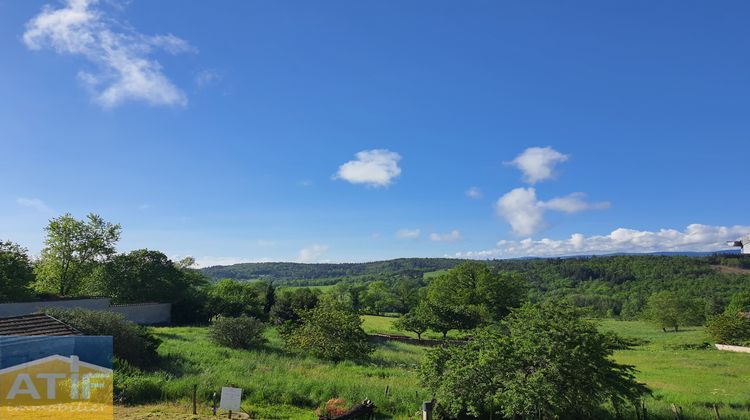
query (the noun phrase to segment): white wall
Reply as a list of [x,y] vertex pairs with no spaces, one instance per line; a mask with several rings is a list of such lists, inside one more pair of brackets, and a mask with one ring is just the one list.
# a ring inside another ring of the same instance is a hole
[[48,301],[9,303],[0,304],[0,317],[6,317],[27,315],[41,311],[46,308],[78,308],[92,310],[114,312],[123,314],[127,320],[140,324],[149,325],[163,325],[171,323],[171,304],[149,303],[145,304],[123,305],[119,305],[111,306],[109,298],[96,298],[92,299],[79,299]]

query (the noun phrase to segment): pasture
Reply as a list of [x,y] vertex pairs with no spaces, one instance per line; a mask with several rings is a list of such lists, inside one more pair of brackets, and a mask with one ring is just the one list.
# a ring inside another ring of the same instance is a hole
[[[198,384],[199,414],[209,418],[210,394],[222,386],[231,384],[244,389],[243,408],[257,418],[288,418],[315,419],[314,410],[336,395],[354,403],[369,397],[375,402],[382,418],[412,419],[422,402],[431,397],[420,387],[416,370],[426,348],[394,342],[379,345],[371,360],[363,363],[347,362],[333,363],[283,351],[283,343],[274,330],[267,331],[268,344],[260,349],[251,351],[235,350],[218,347],[208,341],[205,327],[161,327],[152,330],[163,341],[159,353],[169,361],[154,372],[139,372],[126,379],[137,383],[143,393],[156,392],[151,403],[132,407],[118,407],[118,418],[191,418],[189,404],[193,384]],[[665,333],[649,324],[637,321],[604,320],[600,322],[602,330],[615,332],[626,337],[639,339],[643,343],[632,349],[617,351],[614,358],[619,362],[633,365],[638,369],[637,378],[653,389],[653,396],[645,399],[650,418],[673,419],[671,404],[681,407],[686,419],[715,419],[713,404],[717,406],[722,419],[750,419],[750,355],[718,351],[708,344],[701,328],[689,328],[682,331]],[[364,316],[364,327],[367,332],[404,333],[391,326],[395,318]],[[389,386],[389,396],[385,395],[385,387]],[[625,417],[634,418],[632,411]]]

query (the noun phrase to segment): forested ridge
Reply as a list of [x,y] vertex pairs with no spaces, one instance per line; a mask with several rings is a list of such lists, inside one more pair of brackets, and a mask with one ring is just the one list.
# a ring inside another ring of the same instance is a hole
[[[532,301],[563,299],[577,306],[591,308],[594,315],[634,317],[642,311],[651,293],[666,290],[706,299],[709,312],[718,312],[727,304],[732,295],[750,286],[750,271],[744,273],[743,269],[750,269],[750,259],[734,254],[716,254],[707,256],[649,255],[625,255],[571,258],[491,260],[486,262],[495,272],[514,272],[522,276],[529,286],[529,296]],[[464,261],[457,259],[435,258],[404,258],[394,260],[363,263],[331,264],[272,263],[251,263],[204,268],[202,272],[213,279],[230,278],[237,280],[274,280],[275,284],[302,286],[344,283],[366,283],[376,281],[392,283],[405,278],[422,279],[425,273],[449,269]],[[735,271],[721,270],[730,267]]]

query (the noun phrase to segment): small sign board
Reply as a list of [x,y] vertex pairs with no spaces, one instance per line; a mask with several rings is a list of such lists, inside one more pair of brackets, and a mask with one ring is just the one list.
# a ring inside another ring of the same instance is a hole
[[220,409],[228,410],[233,411],[240,411],[240,406],[242,393],[242,389],[238,388],[226,387],[222,387],[221,393],[220,404]]

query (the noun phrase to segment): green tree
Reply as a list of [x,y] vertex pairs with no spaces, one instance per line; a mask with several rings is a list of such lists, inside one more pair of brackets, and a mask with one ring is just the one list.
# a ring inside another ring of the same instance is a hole
[[419,305],[411,310],[411,311],[403,315],[394,322],[394,327],[400,330],[413,332],[417,335],[419,340],[421,340],[421,335],[429,329],[430,325],[430,316],[429,309],[424,305]]
[[178,268],[166,255],[158,251],[142,249],[132,251],[128,253],[116,255],[96,270],[87,289],[91,294],[111,297],[115,303],[168,302],[175,302],[178,296],[182,294],[185,286],[182,272]]
[[30,287],[34,279],[33,268],[27,250],[19,245],[9,241],[0,241],[0,302],[11,302],[30,298],[32,294]]
[[719,344],[741,345],[746,345],[750,340],[750,318],[733,313],[723,313],[710,318],[706,324],[705,330],[709,337]]
[[244,315],[252,317],[259,318],[263,316],[263,303],[258,293],[258,287],[250,282],[241,282],[229,279],[224,279],[208,287],[208,301],[207,305],[210,316],[220,315],[227,317],[238,317]]
[[369,284],[368,285],[362,300],[365,307],[371,312],[377,315],[380,315],[390,308],[395,304],[395,299],[388,285],[383,281],[376,281]]
[[701,325],[705,318],[705,301],[701,299],[692,298],[668,291],[662,291],[652,294],[649,298],[647,303],[646,312],[648,319],[659,326],[664,330],[671,328],[678,332],[679,326],[686,326]]
[[409,312],[413,307],[417,306],[420,300],[420,288],[421,286],[419,280],[408,278],[402,278],[396,282],[395,286],[392,288],[393,304],[396,311],[402,314]]
[[741,312],[750,312],[750,291],[744,291],[733,294],[729,303],[725,309],[725,313],[730,314],[737,314]]
[[599,332],[595,324],[582,318],[580,311],[568,306],[547,303],[539,305],[527,304],[513,312],[496,327],[482,329],[464,346],[446,346],[430,350],[419,370],[425,386],[433,392],[441,407],[451,416],[496,416],[500,418],[596,418],[602,403],[609,402],[617,408],[627,402],[634,402],[649,390],[635,380],[633,367],[616,363],[611,358],[613,351],[611,338]]
[[426,297],[427,305],[431,313],[430,320],[431,329],[441,332],[445,336],[450,329],[466,330],[471,329],[486,321],[496,321],[508,314],[511,308],[519,306],[526,296],[526,288],[524,282],[518,275],[507,273],[496,274],[491,271],[487,264],[475,261],[470,261],[458,265],[443,275],[433,279],[427,287]]
[[325,303],[301,313],[301,323],[284,336],[289,347],[298,351],[323,359],[338,361],[364,358],[374,350],[368,341],[368,337],[362,328],[362,320],[358,314],[349,308],[331,303]]
[[83,286],[85,281],[98,263],[102,263],[115,253],[115,245],[119,239],[121,230],[120,225],[107,222],[97,215],[89,214],[85,220],[78,220],[68,213],[60,217],[51,220],[46,228],[47,237],[45,241],[45,247],[42,251],[40,260],[35,269],[37,279],[35,285],[36,289],[41,292],[52,293],[61,296],[69,296],[79,293]]
[[278,324],[282,324],[287,322],[296,323],[300,320],[300,315],[303,311],[311,309],[318,305],[320,292],[306,287],[295,287],[281,290],[271,311],[271,318]]

